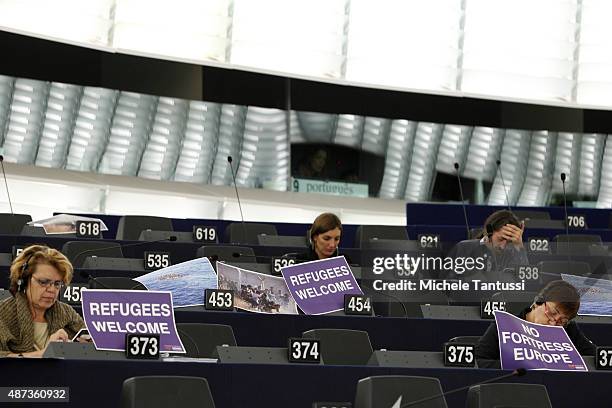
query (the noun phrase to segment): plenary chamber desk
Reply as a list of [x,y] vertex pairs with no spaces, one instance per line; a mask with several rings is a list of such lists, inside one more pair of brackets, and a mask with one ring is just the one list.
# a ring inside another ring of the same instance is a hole
[[[208,380],[216,406],[222,408],[266,407],[273,408],[310,408],[313,401],[340,401],[353,402],[358,380],[365,377],[377,375],[413,375],[435,377],[440,380],[444,391],[482,381],[505,373],[498,370],[455,368],[392,368],[361,366],[331,366],[283,364],[232,364],[193,362],[72,360],[50,359],[23,359],[8,358],[0,360],[2,375],[1,386],[56,386],[69,387],[70,403],[49,403],[44,406],[101,408],[118,407],[122,384],[127,377],[147,375],[176,375],[204,377]],[[612,373],[604,372],[579,373],[531,371],[524,376],[512,379],[519,382],[541,384],[547,388],[553,407],[609,407]],[[449,407],[461,408],[465,406],[466,391],[448,396],[447,401]]]

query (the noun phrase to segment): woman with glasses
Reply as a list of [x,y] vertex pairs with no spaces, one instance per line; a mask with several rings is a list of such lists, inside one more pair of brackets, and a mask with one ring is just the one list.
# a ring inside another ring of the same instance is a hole
[[10,291],[12,296],[0,302],[0,356],[9,357],[41,357],[50,341],[68,341],[81,329],[85,327],[83,320],[71,306],[58,301],[60,290],[72,280],[73,268],[67,257],[55,249],[35,244],[23,250],[10,266]]
[[[579,353],[583,355],[595,355],[596,347],[582,332],[574,320],[580,307],[580,295],[574,286],[562,280],[557,280],[550,282],[539,292],[531,306],[522,310],[517,317],[532,323],[563,327]],[[476,349],[476,357],[480,368],[499,368],[500,364],[499,343],[497,326],[494,322],[480,339]]]

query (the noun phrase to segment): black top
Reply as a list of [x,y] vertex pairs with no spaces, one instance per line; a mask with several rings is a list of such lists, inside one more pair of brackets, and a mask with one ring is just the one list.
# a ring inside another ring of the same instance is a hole
[[[309,247],[306,252],[300,253],[294,255],[296,262],[300,263],[318,260],[320,259],[316,253],[312,248],[313,247]],[[352,263],[350,258],[345,254],[338,254],[332,256],[340,256],[340,255],[344,256],[348,264],[351,265]]]
[[[478,367],[483,368],[500,368],[500,360],[498,331],[495,321],[488,328],[479,341],[476,347],[476,358],[478,363]],[[578,351],[582,355],[595,355],[596,347],[582,332],[575,321],[570,321],[565,328],[566,333]],[[526,314],[532,309],[528,307],[522,310],[517,316],[525,321]]]
[[310,247],[309,247],[306,252],[299,253],[295,255],[295,258],[297,262],[305,262],[319,260],[319,258],[315,251]]

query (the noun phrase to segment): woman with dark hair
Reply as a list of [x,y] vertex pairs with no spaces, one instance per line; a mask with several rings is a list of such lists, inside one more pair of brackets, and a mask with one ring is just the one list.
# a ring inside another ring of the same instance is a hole
[[[583,355],[594,355],[597,347],[584,335],[574,320],[577,315],[580,305],[580,295],[574,286],[562,280],[556,280],[550,282],[538,293],[530,307],[523,309],[517,316],[526,321],[544,325],[563,326],[569,337],[579,353]],[[480,339],[476,349],[476,357],[480,368],[494,368],[499,367],[500,353],[497,325],[493,322]]]
[[338,248],[340,241],[342,230],[342,225],[340,220],[334,213],[321,213],[314,221],[308,232],[309,246],[309,250],[297,256],[297,261],[310,261],[330,258],[338,255]]

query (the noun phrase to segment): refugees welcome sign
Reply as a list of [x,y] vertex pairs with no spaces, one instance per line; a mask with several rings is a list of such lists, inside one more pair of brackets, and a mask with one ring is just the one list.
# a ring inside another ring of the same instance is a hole
[[343,309],[345,294],[363,294],[357,283],[353,274],[344,257],[340,256],[323,260],[313,261],[285,267],[280,270],[291,293],[298,306],[307,314],[322,314],[337,311]]
[[525,321],[509,313],[501,311],[494,312],[497,325],[502,369],[507,369],[511,370],[519,368],[530,369],[540,369],[562,371],[588,371],[582,358],[572,343],[563,327],[542,325]]
[[160,338],[160,352],[185,353],[184,348],[177,332],[174,319],[171,292],[116,290],[82,290],[82,296],[83,318],[97,350],[125,350],[126,334],[136,333],[141,334],[158,334]]

